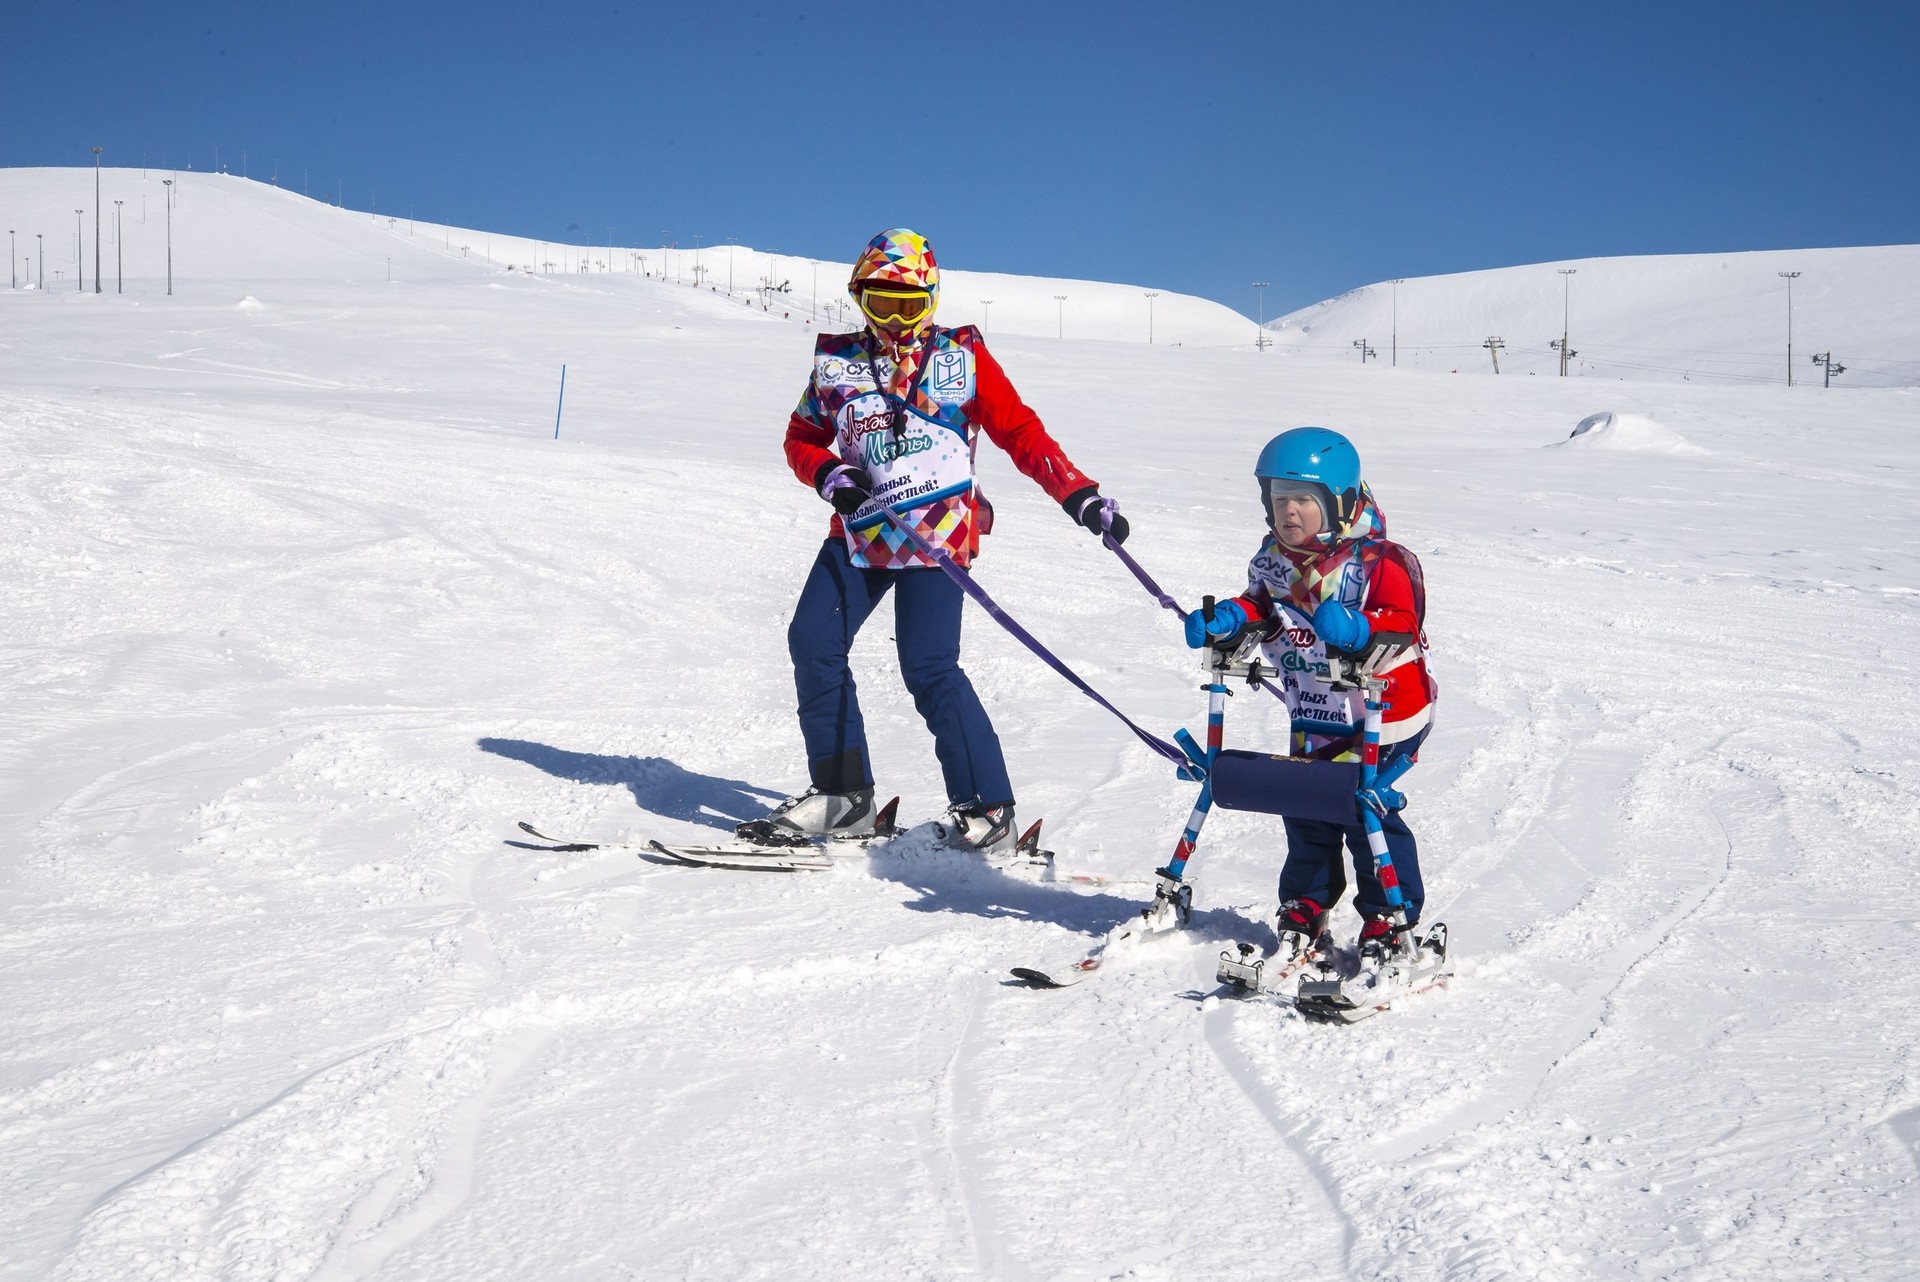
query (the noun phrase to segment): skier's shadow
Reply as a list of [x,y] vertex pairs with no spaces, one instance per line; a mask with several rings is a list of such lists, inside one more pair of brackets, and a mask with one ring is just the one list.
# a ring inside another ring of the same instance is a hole
[[[1052,924],[1088,937],[1076,942],[1089,944],[1116,925],[1140,912],[1153,896],[1152,884],[1144,883],[1097,889],[1029,880],[1016,873],[982,864],[978,857],[954,851],[923,848],[910,836],[898,850],[877,846],[868,859],[872,876],[908,887],[918,895],[902,904],[911,911],[934,913],[950,912],[990,918],[1009,917]],[[1271,925],[1255,921],[1228,907],[1195,911],[1188,927],[1189,935],[1205,939],[1268,941],[1272,937]]]
[[640,809],[665,817],[731,832],[739,822],[765,816],[780,794],[740,780],[720,778],[689,771],[664,758],[579,753],[529,741],[486,737],[476,741],[482,751],[529,764],[552,775],[580,783],[627,787]]

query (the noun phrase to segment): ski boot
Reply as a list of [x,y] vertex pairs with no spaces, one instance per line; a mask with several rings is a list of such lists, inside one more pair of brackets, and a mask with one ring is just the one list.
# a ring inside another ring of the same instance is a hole
[[873,787],[869,786],[847,793],[826,793],[815,786],[780,804],[766,817],[741,823],[736,828],[737,835],[745,840],[769,846],[807,846],[819,839],[865,839],[877,834]]
[[976,800],[953,805],[937,824],[941,837],[952,847],[976,852],[992,860],[1010,857],[1016,853],[1014,805],[1011,801],[989,807]]
[[1383,965],[1395,958],[1406,955],[1407,946],[1404,934],[1397,931],[1391,918],[1383,913],[1366,917],[1356,942],[1363,965]]

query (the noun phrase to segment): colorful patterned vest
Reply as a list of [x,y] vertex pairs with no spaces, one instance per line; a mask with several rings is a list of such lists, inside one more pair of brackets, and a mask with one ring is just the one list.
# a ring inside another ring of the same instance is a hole
[[[1249,589],[1275,602],[1280,621],[1263,648],[1268,661],[1281,672],[1281,686],[1296,723],[1327,722],[1327,734],[1300,727],[1292,733],[1292,754],[1347,761],[1360,759],[1358,738],[1331,728],[1363,723],[1367,712],[1361,691],[1333,689],[1326,646],[1312,626],[1308,606],[1300,604],[1302,572],[1269,535],[1248,566]],[[1393,559],[1407,574],[1414,598],[1414,612],[1421,622],[1417,646],[1381,671],[1389,673],[1389,710],[1380,739],[1384,745],[1407,740],[1428,726],[1437,690],[1426,668],[1425,587],[1419,563],[1410,551],[1380,538],[1365,538],[1348,545],[1325,569],[1312,595],[1319,601],[1336,600],[1357,611],[1369,605],[1369,587],[1374,568],[1382,559]]]
[[865,469],[874,480],[874,499],[844,519],[845,538],[854,566],[891,569],[929,566],[931,562],[883,518],[882,504],[899,515],[933,546],[945,549],[959,565],[968,565],[977,547],[975,476],[975,327],[935,328],[928,334],[904,404],[882,392],[893,372],[890,359],[871,350],[866,332],[818,336],[812,378],[799,412],[836,432],[836,452],[843,461]]

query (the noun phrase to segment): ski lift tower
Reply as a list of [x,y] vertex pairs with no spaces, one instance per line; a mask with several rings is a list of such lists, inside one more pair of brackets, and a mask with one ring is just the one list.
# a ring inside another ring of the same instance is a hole
[[1556,269],[1563,277],[1563,334],[1561,339],[1550,345],[1558,349],[1560,357],[1559,366],[1559,377],[1568,377],[1570,359],[1575,353],[1570,350],[1568,338],[1570,307],[1570,279],[1579,269]]

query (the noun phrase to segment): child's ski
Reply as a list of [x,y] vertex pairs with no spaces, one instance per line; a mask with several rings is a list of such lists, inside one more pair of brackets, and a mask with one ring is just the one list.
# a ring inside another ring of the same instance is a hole
[[1453,973],[1448,954],[1448,933],[1445,923],[1436,923],[1407,953],[1390,956],[1382,962],[1365,964],[1355,977],[1303,978],[1292,1004],[1305,1018],[1320,1022],[1354,1023],[1391,1008],[1396,1000],[1444,986]]

